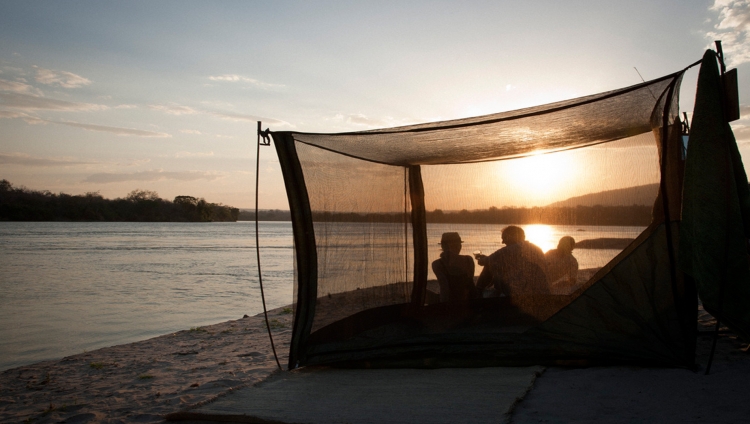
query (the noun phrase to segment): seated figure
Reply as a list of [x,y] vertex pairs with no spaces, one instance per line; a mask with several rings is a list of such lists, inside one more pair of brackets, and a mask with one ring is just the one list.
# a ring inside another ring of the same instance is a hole
[[440,244],[443,250],[439,259],[432,262],[432,269],[436,276],[440,287],[440,302],[461,302],[476,297],[476,290],[473,283],[474,269],[474,259],[470,256],[460,255],[462,247],[462,241],[459,234],[455,232],[443,233]]
[[578,262],[572,254],[575,244],[575,240],[569,236],[565,236],[560,239],[556,249],[552,249],[545,254],[545,258],[547,263],[547,277],[553,290],[558,289],[569,289],[577,283],[577,277],[579,266]]
[[485,267],[482,272],[477,282],[477,287],[483,291],[494,285],[495,296],[502,294],[510,296],[524,294],[549,294],[546,273],[546,262],[542,250],[537,246],[525,240],[525,233],[522,228],[515,226],[509,226],[502,230],[502,241],[506,246],[487,256],[478,256],[478,263]]

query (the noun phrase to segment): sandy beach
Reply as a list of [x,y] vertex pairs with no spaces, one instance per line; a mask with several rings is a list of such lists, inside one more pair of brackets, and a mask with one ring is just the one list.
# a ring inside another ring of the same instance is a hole
[[[268,339],[262,314],[255,316],[182,331],[134,343],[104,348],[63,358],[7,370],[0,374],[0,422],[67,423],[162,423],[166,414],[204,405],[231,391],[261,382],[277,370]],[[750,417],[742,408],[749,409],[743,402],[733,401],[734,397],[746,395],[746,378],[750,368],[748,345],[729,332],[723,332],[719,339],[712,380],[699,378],[704,373],[677,369],[656,369],[624,367],[607,367],[576,369],[550,368],[536,380],[534,387],[518,405],[510,418],[511,423],[584,421],[659,422],[658,416],[649,419],[652,409],[664,410],[660,405],[686,405],[686,390],[703,402],[697,412],[691,411],[698,421],[719,422],[731,412],[731,417]],[[269,316],[281,363],[285,365],[291,332],[291,310],[287,307],[270,311]],[[703,334],[698,341],[697,363],[705,368],[712,337]],[[684,386],[685,377],[692,381],[720,381],[727,386],[717,390],[701,386]],[[700,331],[708,331],[716,321],[703,311],[699,318]],[[627,390],[649,397],[650,403],[635,403]],[[623,388],[624,395],[601,392],[602,384],[610,388]],[[646,384],[651,391],[642,390]]]
[[[224,393],[259,382],[277,370],[262,314],[260,315],[182,331],[134,343],[104,348],[63,358],[7,370],[0,374],[0,423],[22,422],[39,423],[145,423],[162,422],[165,414],[207,402]],[[269,318],[281,364],[285,367],[291,333],[291,309],[287,307],[269,311]]]

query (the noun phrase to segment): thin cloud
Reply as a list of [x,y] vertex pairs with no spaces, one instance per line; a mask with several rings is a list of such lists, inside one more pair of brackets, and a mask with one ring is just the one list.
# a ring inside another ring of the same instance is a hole
[[6,80],[4,79],[0,79],[0,91],[8,91],[18,93],[29,93],[35,90],[34,87],[24,82]]
[[91,131],[105,132],[115,134],[121,136],[153,137],[158,138],[168,138],[172,137],[169,133],[157,132],[127,128],[91,124],[87,124],[65,121],[55,121],[43,120],[46,122],[73,127],[80,128]]
[[105,105],[71,102],[47,98],[15,92],[0,92],[0,104],[6,107],[24,110],[44,110],[67,111],[92,111],[109,109]]
[[213,76],[209,76],[208,79],[212,81],[229,82],[238,82],[250,84],[255,87],[260,88],[282,88],[286,86],[279,84],[275,84],[263,82],[256,79],[235,74],[223,74],[225,75]]
[[129,182],[133,181],[140,182],[149,182],[165,180],[190,181],[194,181],[203,179],[210,181],[217,179],[221,176],[214,173],[195,171],[173,172],[159,170],[151,170],[149,171],[143,171],[132,173],[99,173],[91,175],[82,181],[89,183],[108,183]]
[[5,65],[0,68],[0,73],[9,73],[21,75],[25,75],[27,73],[22,68],[10,66]]
[[73,161],[74,160],[35,157],[21,153],[12,153],[8,154],[4,153],[0,153],[0,164],[7,165],[16,165],[42,167],[74,166],[77,165],[87,165],[94,164],[97,162]]
[[397,120],[391,117],[379,118],[372,118],[360,113],[356,114],[337,114],[333,117],[333,121],[337,121],[352,125],[358,125],[372,127],[392,127],[406,124],[412,122],[405,120]]
[[742,105],[740,108],[740,120],[735,121],[731,123],[732,130],[736,140],[740,144],[746,145],[750,143],[750,125],[747,124],[750,123],[750,105]]
[[153,110],[161,111],[168,114],[173,115],[192,115],[200,112],[188,106],[174,105],[149,105],[148,107]]
[[20,118],[33,125],[42,124],[52,124],[63,125],[87,130],[111,133],[122,136],[154,137],[161,138],[168,138],[172,136],[167,133],[142,130],[127,128],[90,124],[81,123],[69,121],[58,121],[45,119],[19,112],[0,110],[0,118],[12,119],[16,118]]
[[[42,119],[35,116],[20,112],[7,111],[9,113],[5,114],[0,113],[0,118],[11,118],[9,119],[17,118],[21,118],[27,123],[31,125],[43,125],[47,123],[47,121]],[[48,121],[53,122],[55,121]]]
[[173,104],[165,105],[154,104],[148,106],[150,109],[160,111],[172,115],[191,115],[200,114],[225,120],[253,122],[261,121],[265,124],[277,125],[282,126],[291,124],[284,121],[271,118],[267,118],[255,115],[250,115],[237,113],[194,109],[194,108],[187,106]]
[[144,158],[146,159],[131,160],[133,161],[125,162],[118,162],[113,165],[119,166],[128,167],[135,167],[144,165],[151,162],[151,158]]
[[233,108],[235,105],[231,103],[226,101],[212,100],[210,101],[202,101],[199,103],[209,108],[220,109]]
[[25,118],[29,116],[24,113],[12,111],[0,110],[0,118],[9,119],[21,118]]
[[267,118],[254,115],[250,115],[226,112],[206,111],[205,114],[216,117],[221,119],[233,121],[241,121],[254,122],[261,121],[265,124],[280,125],[291,125],[284,121],[279,120],[271,118]]
[[201,131],[188,129],[183,129],[185,130],[180,130],[180,132],[186,134],[200,135],[204,134]]
[[736,124],[736,123],[732,125],[732,131],[736,138],[749,138],[750,136],[750,126],[743,125],[741,124]]
[[137,105],[129,104],[122,104],[114,107],[116,108],[114,109],[132,109],[137,108]]
[[[718,12],[718,20],[714,25],[713,30],[706,33],[706,37],[710,40],[722,40],[722,45],[725,55],[727,64],[731,66],[736,66],[750,61],[750,0],[715,0],[710,10]],[[713,48],[713,43],[709,46]]]
[[343,120],[348,123],[359,125],[374,126],[384,126],[386,125],[384,120],[378,119],[370,118],[362,114],[349,114],[345,115],[339,114],[336,117]]
[[183,151],[185,152],[180,152],[176,153],[174,157],[177,158],[203,157],[210,157],[214,156],[214,152],[213,151],[207,152],[191,152]]
[[48,85],[56,85],[65,88],[78,88],[87,85],[91,85],[91,80],[70,72],[52,70],[41,68],[37,68],[35,79],[37,82]]

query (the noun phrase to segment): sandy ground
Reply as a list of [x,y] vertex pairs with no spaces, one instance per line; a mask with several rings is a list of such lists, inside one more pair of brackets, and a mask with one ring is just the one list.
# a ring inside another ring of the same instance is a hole
[[[52,361],[48,361],[12,369],[0,373],[0,423],[26,422],[33,423],[141,423],[162,422],[165,414],[210,401],[220,394],[256,383],[267,377],[277,369],[272,353],[262,313],[261,315],[183,331],[129,344],[104,348]],[[279,308],[268,313],[282,367],[286,364],[291,334],[291,308]]]
[[[276,369],[262,315],[174,333],[135,343],[110,347],[0,372],[0,422],[59,423],[140,423],[161,422],[166,414],[206,404],[231,391],[257,383],[274,373]],[[750,404],[745,400],[750,379],[750,355],[748,345],[729,332],[720,337],[712,372],[708,377],[689,370],[618,367],[574,369],[549,368],[536,382],[534,387],[514,411],[511,419],[513,423],[548,422],[750,422]],[[291,332],[291,311],[286,307],[268,312],[281,363],[285,366]],[[699,336],[697,362],[705,368],[711,343],[710,336]],[[698,320],[702,331],[711,330],[714,320],[704,312]]]

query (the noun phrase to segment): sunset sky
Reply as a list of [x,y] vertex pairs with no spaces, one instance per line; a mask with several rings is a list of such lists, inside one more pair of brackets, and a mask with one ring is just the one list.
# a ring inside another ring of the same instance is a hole
[[[235,2],[162,1],[158,2],[0,1],[0,178],[31,189],[78,194],[97,191],[107,198],[122,197],[135,188],[154,190],[166,199],[185,194],[246,209],[253,206],[256,120],[273,130],[328,132],[360,130],[486,114],[581,96],[640,83],[635,67],[646,80],[674,72],[699,59],[716,38],[722,40],[730,67],[738,67],[743,118],[733,124],[746,165],[750,162],[750,0],[715,0],[707,1],[519,1]],[[261,150],[261,208],[287,208],[281,174],[273,147]],[[697,71],[690,71],[683,82],[681,110],[691,113]]]

